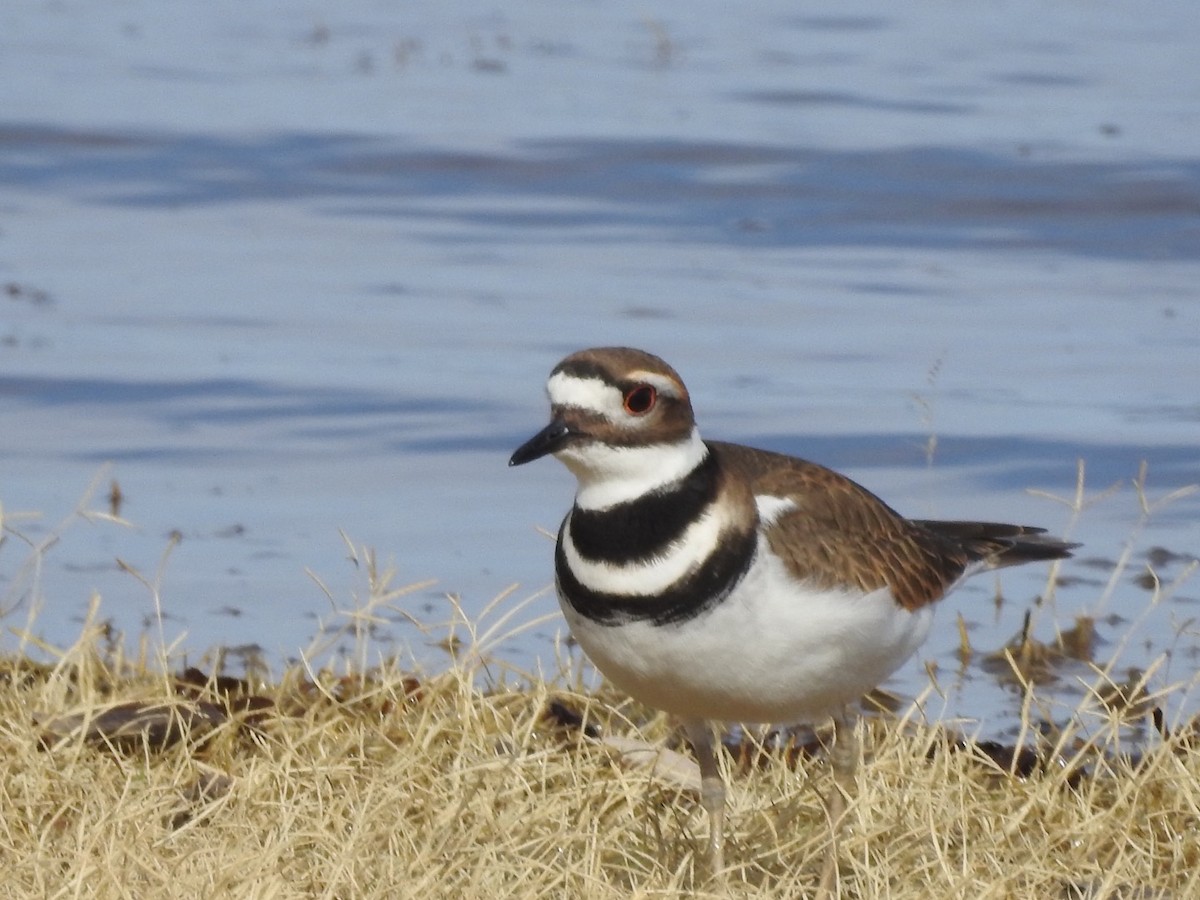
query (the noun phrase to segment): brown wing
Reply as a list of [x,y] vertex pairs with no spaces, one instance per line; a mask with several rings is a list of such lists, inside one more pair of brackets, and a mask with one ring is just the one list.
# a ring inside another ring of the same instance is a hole
[[752,484],[755,493],[790,498],[797,507],[781,515],[769,535],[770,544],[798,578],[828,589],[852,585],[867,592],[888,586],[897,602],[907,609],[916,609],[939,599],[972,563],[983,557],[954,533],[944,534],[905,519],[869,491],[844,476],[815,463],[742,446],[714,442],[709,445],[720,455],[721,464],[739,473]]

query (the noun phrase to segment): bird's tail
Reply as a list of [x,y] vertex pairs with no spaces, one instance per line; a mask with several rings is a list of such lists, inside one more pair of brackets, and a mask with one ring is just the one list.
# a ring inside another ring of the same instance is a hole
[[1033,562],[1068,558],[1080,544],[1064,541],[1046,534],[1046,529],[1000,523],[961,521],[917,520],[917,524],[947,540],[957,543],[973,557],[973,561],[993,569]]

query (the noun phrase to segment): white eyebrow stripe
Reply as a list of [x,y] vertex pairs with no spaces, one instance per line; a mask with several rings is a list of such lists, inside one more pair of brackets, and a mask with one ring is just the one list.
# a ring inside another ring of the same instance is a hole
[[619,390],[614,386],[598,378],[582,378],[562,372],[552,374],[547,383],[547,392],[552,405],[580,408],[600,414],[614,420],[622,408],[623,399]]
[[642,382],[652,385],[658,392],[674,397],[679,397],[679,385],[677,381],[665,375],[641,370],[636,370],[628,374],[628,380],[638,382]]

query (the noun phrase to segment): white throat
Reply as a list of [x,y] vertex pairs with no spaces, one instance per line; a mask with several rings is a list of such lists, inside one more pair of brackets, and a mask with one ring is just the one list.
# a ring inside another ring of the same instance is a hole
[[694,427],[688,437],[674,444],[656,444],[627,447],[617,447],[600,443],[591,443],[569,447],[554,454],[578,479],[576,505],[582,509],[599,510],[630,501],[677,481],[689,473],[706,457],[709,450]]

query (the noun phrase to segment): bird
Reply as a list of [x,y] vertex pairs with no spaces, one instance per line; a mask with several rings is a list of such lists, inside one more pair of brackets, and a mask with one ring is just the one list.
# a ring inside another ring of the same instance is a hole
[[[966,578],[982,570],[1067,558],[1076,545],[1048,536],[1043,528],[987,522],[908,519],[845,475],[802,458],[700,437],[687,386],[677,372],[660,357],[629,347],[597,347],[572,353],[555,365],[546,384],[551,421],[513,452],[508,465],[516,467],[553,454],[578,480],[574,501],[558,531],[554,557],[555,591],[571,634],[601,674],[628,696],[680,719],[700,765],[702,806],[708,814],[707,862],[714,874],[724,870],[725,787],[715,754],[711,722],[789,724],[835,720],[831,763],[837,780],[828,802],[831,825],[839,823],[856,770],[857,748],[848,709],[913,655],[930,631],[934,604]],[[822,884],[835,877],[836,859],[826,856]]]

